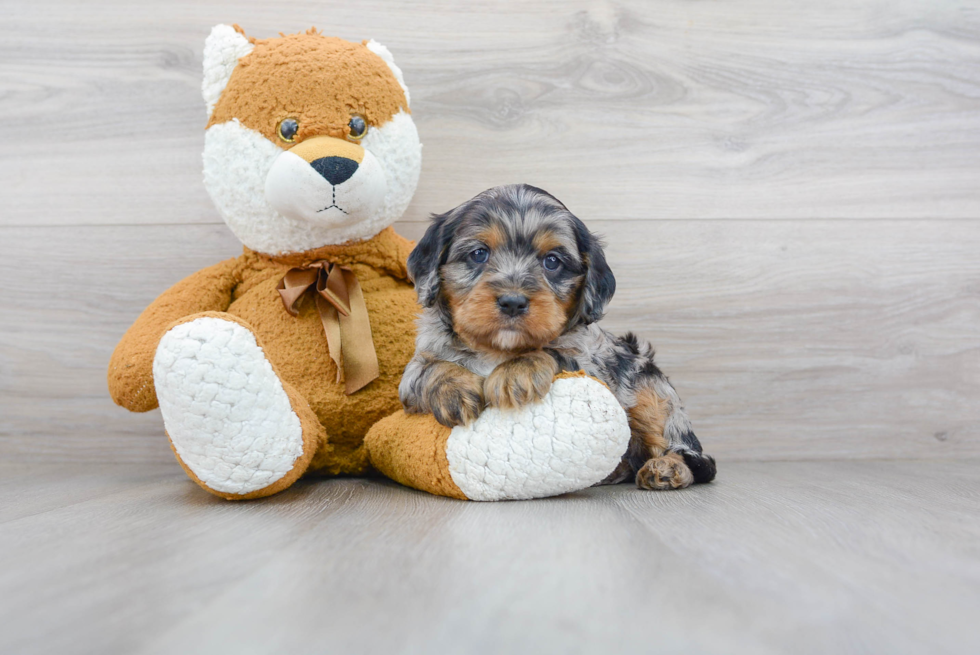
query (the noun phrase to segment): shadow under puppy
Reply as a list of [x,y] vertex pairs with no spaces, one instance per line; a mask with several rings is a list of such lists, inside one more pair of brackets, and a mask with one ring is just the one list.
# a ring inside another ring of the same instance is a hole
[[676,489],[715,478],[715,459],[704,454],[675,390],[654,362],[654,351],[631,333],[617,337],[596,325],[615,290],[615,279],[606,262],[599,240],[555,197],[530,185],[511,185],[491,188],[445,214],[437,215],[407,261],[424,311],[419,319],[415,355],[405,370],[398,392],[407,412],[432,413],[441,424],[450,426],[472,422],[486,406],[513,408],[537,401],[546,395],[557,372],[582,370],[607,384],[628,414],[631,431],[630,445],[620,465],[603,483],[611,484],[634,479],[642,489]]

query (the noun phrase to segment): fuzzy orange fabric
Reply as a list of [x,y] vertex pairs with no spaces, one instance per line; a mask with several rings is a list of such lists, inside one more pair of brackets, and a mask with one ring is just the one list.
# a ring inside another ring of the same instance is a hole
[[115,403],[133,412],[146,412],[158,407],[152,372],[152,363],[159,340],[173,323],[187,316],[201,312],[226,310],[231,303],[233,290],[239,281],[237,275],[239,259],[229,259],[197,272],[182,280],[159,296],[144,310],[117,345],[111,357],[108,370],[108,384],[110,395]]
[[[414,352],[414,320],[419,311],[414,289],[407,277],[406,261],[413,244],[387,228],[370,240],[273,257],[246,249],[241,256],[196,273],[175,285],[148,307],[121,340],[110,362],[109,385],[114,402],[134,411],[147,411],[157,406],[152,376],[152,362],[158,342],[169,327],[199,312],[225,312],[214,316],[236,321],[251,329],[287,390],[295,411],[298,397],[306,402],[327,435],[314,453],[309,470],[330,474],[360,474],[370,468],[363,438],[373,424],[401,409],[396,390],[404,369]],[[380,367],[380,377],[350,397],[344,394],[344,385],[336,382],[336,367],[328,353],[323,328],[313,302],[301,301],[297,318],[292,316],[284,308],[276,286],[288,269],[322,259],[351,267],[359,280],[366,304]]]
[[[252,39],[254,50],[240,59],[225,90],[214,108],[208,126],[236,119],[283,148],[292,145],[279,139],[276,129],[285,117],[297,120],[299,127],[295,140],[300,141],[311,136],[348,137],[351,114],[361,115],[371,127],[383,125],[401,110],[410,113],[404,92],[387,64],[362,43],[354,43],[335,37],[326,37],[313,30],[306,33],[287,35],[270,39]],[[288,74],[280,74],[288,63]]]
[[438,423],[431,415],[408,414],[403,411],[399,411],[375,424],[365,438],[365,444],[370,454],[371,462],[376,469],[389,478],[401,484],[437,495],[466,500],[467,498],[452,479],[446,454],[446,443],[451,433],[451,429]]

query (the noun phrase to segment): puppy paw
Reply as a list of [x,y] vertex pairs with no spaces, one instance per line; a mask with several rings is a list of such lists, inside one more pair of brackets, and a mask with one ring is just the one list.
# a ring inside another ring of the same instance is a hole
[[542,351],[533,351],[507,361],[497,367],[485,380],[483,390],[488,405],[501,408],[518,408],[528,404],[540,401],[550,390],[554,376],[558,371],[555,359]]
[[694,480],[692,473],[680,454],[671,452],[659,457],[648,459],[636,474],[636,484],[640,489],[653,490],[663,490],[684,488],[692,484]]
[[454,364],[446,363],[435,379],[433,385],[426,391],[426,405],[439,423],[448,427],[469,424],[479,416],[484,406],[483,379],[470,371]]

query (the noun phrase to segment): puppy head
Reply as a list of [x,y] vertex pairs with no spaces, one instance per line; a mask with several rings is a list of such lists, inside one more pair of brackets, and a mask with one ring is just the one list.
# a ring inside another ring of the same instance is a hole
[[439,309],[466,345],[477,350],[511,352],[542,347],[570,328],[598,321],[615,290],[615,279],[606,262],[599,240],[562,203],[542,190],[526,185],[511,185],[491,188],[445,214],[434,216],[432,224],[409,257],[408,266],[422,305]]
[[301,251],[373,236],[395,221],[408,206],[418,181],[422,151],[409,108],[409,96],[400,71],[388,49],[373,41],[354,43],[312,31],[266,39],[247,38],[237,26],[218,25],[205,44],[203,93],[209,113],[204,155],[204,183],[227,224],[247,247],[269,254]]

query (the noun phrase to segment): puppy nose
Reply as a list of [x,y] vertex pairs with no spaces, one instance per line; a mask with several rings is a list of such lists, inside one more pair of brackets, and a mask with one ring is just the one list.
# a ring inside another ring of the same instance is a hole
[[522,295],[505,295],[498,298],[497,303],[503,313],[509,316],[514,317],[526,312],[529,305],[529,301],[527,297]]
[[309,164],[332,185],[338,185],[348,180],[356,171],[359,165],[357,161],[345,157],[331,156],[317,158]]

